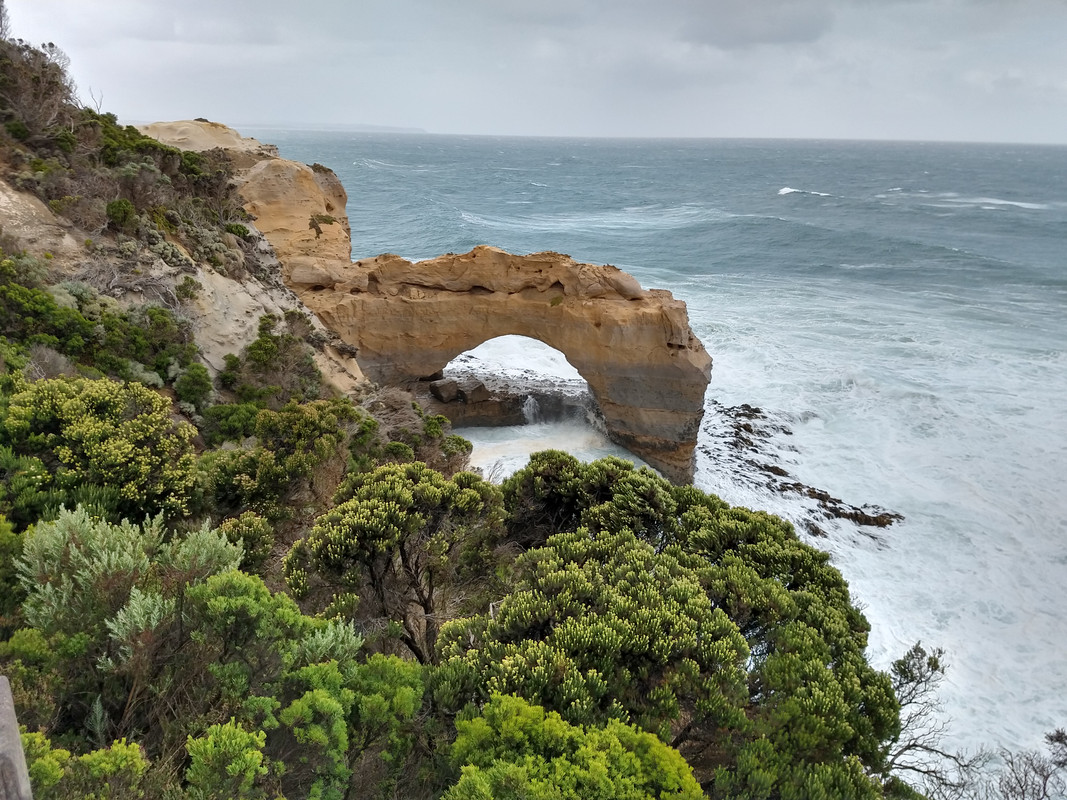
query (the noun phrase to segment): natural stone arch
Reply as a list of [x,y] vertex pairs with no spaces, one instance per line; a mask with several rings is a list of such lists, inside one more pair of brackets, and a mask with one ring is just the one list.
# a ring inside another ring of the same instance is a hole
[[685,304],[663,290],[643,290],[635,279],[614,267],[583,264],[556,252],[517,256],[492,247],[479,247],[464,255],[451,254],[416,264],[390,254],[349,264],[304,260],[289,268],[286,281],[332,332],[357,349],[357,359],[366,376],[379,383],[402,385],[437,374],[452,359],[494,337],[510,334],[532,337],[561,352],[585,379],[604,416],[610,438],[645,459],[675,482],[692,480],[694,452],[712,361],[689,327]]

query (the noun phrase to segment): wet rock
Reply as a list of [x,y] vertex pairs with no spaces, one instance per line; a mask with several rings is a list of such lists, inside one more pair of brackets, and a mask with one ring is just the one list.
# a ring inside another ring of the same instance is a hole
[[452,379],[442,379],[431,382],[429,386],[431,394],[438,400],[445,403],[451,403],[459,398],[459,386],[458,382]]

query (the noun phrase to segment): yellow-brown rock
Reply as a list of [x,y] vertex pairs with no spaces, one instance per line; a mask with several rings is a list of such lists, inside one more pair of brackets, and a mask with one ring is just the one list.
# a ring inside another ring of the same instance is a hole
[[685,304],[664,290],[642,290],[636,279],[613,267],[578,263],[566,255],[548,252],[519,257],[491,247],[476,247],[472,252],[413,263],[391,254],[340,266],[335,262],[291,269],[288,282],[302,300],[341,339],[358,348],[358,361],[367,377],[382,383],[402,384],[436,374],[454,357],[495,337],[511,334],[533,337],[562,352],[588,383],[603,413],[610,437],[677,481],[691,481],[694,452],[712,360],[689,328]]
[[[202,151],[222,148],[235,166],[235,180],[256,228],[266,237],[279,262],[281,275],[273,277],[272,285],[262,285],[253,277],[241,282],[207,271],[196,275],[205,288],[197,302],[201,327],[197,335],[205,360],[213,370],[221,369],[225,353],[236,352],[255,337],[259,317],[266,313],[281,314],[300,305],[296,296],[278,280],[300,265],[317,271],[334,265],[340,269],[351,262],[350,230],[345,209],[347,195],[335,173],[321,166],[314,167],[280,158],[276,147],[242,135],[225,125],[199,119],[145,124],[140,130],[164,143],[185,150]],[[354,358],[326,345],[313,356],[326,382],[342,393],[358,393],[366,388],[367,382]]]
[[[663,290],[644,290],[633,277],[613,267],[579,263],[565,255],[548,252],[519,257],[489,246],[416,263],[388,254],[352,263],[345,190],[331,171],[278,158],[269,148],[215,123],[188,121],[143,129],[164,142],[189,149],[220,147],[240,155],[237,184],[258,229],[269,240],[281,265],[281,278],[326,327],[357,352],[358,365],[370,379],[383,384],[404,384],[435,374],[456,356],[500,335],[515,334],[533,337],[559,350],[586,380],[603,413],[610,437],[677,481],[690,481],[693,473],[693,457],[712,361],[689,327],[685,304]],[[347,375],[359,372],[347,355],[327,348],[320,355]]]

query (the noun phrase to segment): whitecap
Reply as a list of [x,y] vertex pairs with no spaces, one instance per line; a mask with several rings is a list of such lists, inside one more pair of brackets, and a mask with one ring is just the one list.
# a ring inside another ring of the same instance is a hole
[[963,206],[977,206],[988,209],[992,207],[1012,207],[1027,210],[1048,210],[1051,206],[1046,203],[1010,200],[992,197],[963,197],[955,193],[950,192],[939,195],[945,201]]
[[797,189],[790,187],[784,187],[778,191],[778,195],[786,195],[796,193],[824,197],[830,197],[830,194],[816,191]]
[[427,172],[431,171],[429,166],[423,165],[399,164],[377,159],[362,158],[353,162],[353,166],[374,170],[385,170],[415,172]]

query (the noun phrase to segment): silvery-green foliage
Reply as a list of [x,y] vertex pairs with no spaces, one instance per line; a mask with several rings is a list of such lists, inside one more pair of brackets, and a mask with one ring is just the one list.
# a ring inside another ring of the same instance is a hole
[[29,531],[24,539],[22,554],[17,563],[18,578],[28,597],[23,605],[23,614],[27,624],[47,633],[98,632],[99,622],[112,616],[125,605],[132,589],[143,579],[162,546],[163,532],[161,516],[137,526],[127,521],[115,525],[93,518],[81,507],[73,511],[63,510],[55,521],[41,523]]
[[27,595],[22,611],[27,624],[46,633],[87,634],[99,640],[111,631],[111,624],[125,614],[123,626],[151,615],[146,585],[156,564],[170,577],[170,584],[177,586],[200,582],[211,575],[237,568],[244,553],[240,545],[230,543],[223,534],[205,526],[184,538],[165,542],[161,515],[138,526],[126,520],[116,525],[92,517],[82,506],[73,511],[63,510],[55,521],[41,523],[26,533],[22,554],[17,564],[19,581]]
[[184,576],[187,582],[194,582],[205,579],[212,575],[239,568],[244,552],[241,543],[231,543],[224,534],[212,528],[206,521],[200,529],[191,533],[183,539],[174,540],[163,547],[158,560],[162,565]]
[[296,646],[294,666],[300,666],[335,660],[339,663],[348,663],[356,661],[365,640],[356,630],[352,622],[334,619],[328,621],[325,625],[305,635]]
[[150,645],[154,637],[150,636],[173,619],[175,608],[175,599],[153,591],[144,591],[135,586],[131,590],[127,603],[112,617],[104,622],[112,643],[114,656],[102,656],[98,662],[99,668],[104,671],[111,670],[128,662]]

